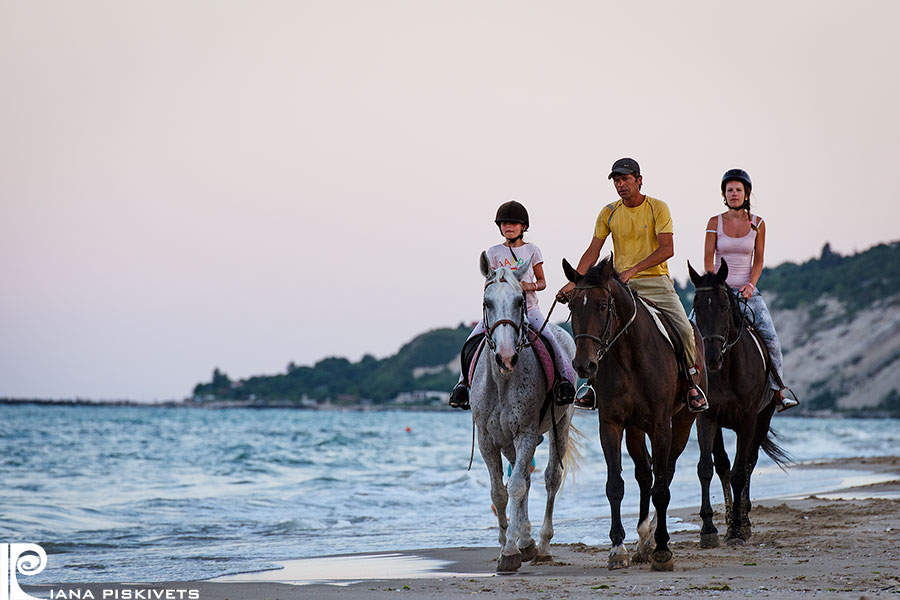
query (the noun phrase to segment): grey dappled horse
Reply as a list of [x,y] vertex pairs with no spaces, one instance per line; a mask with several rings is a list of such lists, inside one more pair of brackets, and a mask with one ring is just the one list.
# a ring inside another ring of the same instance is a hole
[[[479,356],[470,389],[470,403],[481,453],[490,475],[492,500],[498,516],[501,550],[497,571],[516,571],[524,561],[550,559],[550,541],[553,535],[552,516],[556,494],[564,478],[564,465],[574,407],[570,404],[564,407],[548,406],[541,420],[542,407],[549,391],[545,375],[534,351],[527,346],[529,340],[525,315],[525,301],[520,279],[527,269],[527,263],[516,271],[503,267],[491,271],[486,254],[482,252],[480,260],[481,271],[485,278],[484,303],[485,346]],[[530,486],[530,465],[541,435],[548,432],[549,461],[544,474],[547,499],[539,546],[535,545],[528,516],[528,494]],[[548,323],[544,330],[545,334],[555,336],[569,361],[574,355],[574,341],[563,329]],[[514,465],[508,483],[504,487],[501,453]],[[508,499],[510,503],[509,522],[506,515]],[[556,418],[555,428],[551,416]]]

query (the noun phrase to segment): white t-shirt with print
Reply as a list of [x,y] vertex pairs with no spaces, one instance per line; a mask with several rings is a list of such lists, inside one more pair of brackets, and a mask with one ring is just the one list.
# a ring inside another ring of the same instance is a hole
[[[511,248],[502,244],[498,244],[489,248],[486,252],[491,268],[507,267],[514,271],[530,259],[529,264],[524,277],[520,278],[522,282],[535,283],[533,267],[544,262],[540,249],[534,244],[526,242],[522,247]],[[526,291],[526,310],[538,306],[538,299],[534,291]]]

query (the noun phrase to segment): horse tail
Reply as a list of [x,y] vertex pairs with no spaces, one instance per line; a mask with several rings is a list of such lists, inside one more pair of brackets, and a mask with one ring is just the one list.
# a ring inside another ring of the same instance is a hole
[[793,462],[793,459],[787,451],[776,442],[779,436],[770,426],[766,436],[762,441],[760,447],[767,456],[771,459],[783,470]]
[[584,458],[583,448],[585,443],[588,439],[586,435],[574,425],[574,418],[570,418],[569,433],[566,453],[563,459],[563,480],[558,491],[561,493],[571,472],[574,483],[574,473],[581,468]]

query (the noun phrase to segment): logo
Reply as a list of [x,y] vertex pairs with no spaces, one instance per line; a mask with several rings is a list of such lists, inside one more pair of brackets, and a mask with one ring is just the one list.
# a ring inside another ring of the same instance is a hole
[[40,600],[22,591],[18,583],[17,577],[19,573],[26,575],[36,575],[43,571],[47,564],[47,556],[42,547],[36,544],[22,543],[7,544],[3,542],[0,546],[0,570],[2,581],[2,588],[0,588],[0,600]]

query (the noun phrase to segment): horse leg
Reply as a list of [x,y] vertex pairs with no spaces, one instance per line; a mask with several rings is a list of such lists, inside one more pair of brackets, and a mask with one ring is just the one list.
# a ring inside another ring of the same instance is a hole
[[506,513],[506,508],[508,500],[508,495],[506,487],[503,482],[502,461],[500,451],[494,447],[490,445],[490,441],[479,435],[479,446],[490,477],[490,490],[492,502],[496,510],[499,528],[499,543],[502,549],[506,545],[508,523]]
[[757,463],[760,448],[765,440],[768,436],[771,417],[774,411],[774,404],[770,404],[769,407],[757,415],[756,427],[752,444],[750,450],[748,465],[746,471],[746,482],[742,499],[740,531],[742,540],[749,540],[752,534],[751,523],[749,516],[752,506],[750,499],[751,478]]
[[669,537],[666,520],[667,509],[670,499],[669,483],[667,473],[672,440],[672,432],[670,423],[657,425],[651,439],[651,447],[654,476],[654,484],[651,491],[652,500],[656,510],[657,522],[654,535],[656,546],[651,556],[651,569],[659,571],[671,571],[674,567],[673,557],[668,545]]
[[744,426],[737,434],[737,445],[731,483],[734,497],[734,501],[726,541],[730,545],[741,545],[745,542],[740,535],[741,517],[750,458],[750,448],[753,436]]
[[718,427],[715,422],[704,414],[697,420],[697,432],[700,454],[697,471],[701,485],[702,499],[700,513],[702,524],[700,535],[700,547],[704,549],[719,547],[718,533],[713,520],[714,513],[710,500],[710,484],[713,473],[713,448],[716,436],[718,432]]
[[629,557],[624,545],[625,532],[621,519],[621,503],[624,496],[624,480],[621,474],[621,445],[623,433],[623,428],[619,424],[601,421],[599,429],[601,445],[603,450],[607,468],[607,476],[606,493],[610,505],[611,521],[610,537],[612,545],[607,566],[610,570],[629,567]]
[[652,549],[651,537],[652,533],[649,515],[650,497],[650,490],[653,482],[653,478],[650,454],[646,447],[645,434],[637,428],[629,427],[625,429],[625,441],[627,450],[634,463],[635,477],[640,489],[640,501],[638,525],[637,531],[639,538],[635,554],[631,557],[634,562],[646,562]]
[[[567,414],[557,425],[555,431],[552,427],[549,434],[549,461],[544,473],[545,487],[547,496],[543,523],[540,532],[540,541],[534,561],[549,561],[552,557],[550,551],[550,542],[554,534],[552,518],[555,502],[555,498],[565,475],[563,465],[563,460],[566,454],[571,420],[571,415]],[[558,437],[554,432],[558,433]]]
[[510,572],[518,570],[524,560],[530,560],[538,553],[531,535],[531,525],[528,519],[527,504],[530,485],[530,463],[537,445],[538,437],[537,433],[529,433],[519,437],[516,441],[515,453],[517,458],[507,485],[507,490],[510,500],[510,519],[511,530],[502,549],[498,568],[498,572]]
[[733,503],[731,485],[731,466],[729,458],[724,446],[722,428],[717,428],[713,448],[715,470],[722,486],[724,502],[724,509],[726,520],[726,531],[730,526]]

